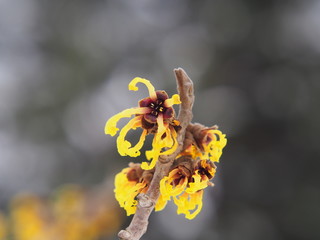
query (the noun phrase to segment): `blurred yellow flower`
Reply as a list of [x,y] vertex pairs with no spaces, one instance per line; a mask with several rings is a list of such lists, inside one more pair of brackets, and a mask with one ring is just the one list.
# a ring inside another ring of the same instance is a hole
[[30,195],[20,195],[13,199],[11,206],[11,210],[10,212],[11,216],[12,232],[15,240],[32,240],[51,239],[50,236],[46,236],[46,232],[48,231],[48,227],[46,226],[45,219],[43,202],[38,198],[34,196]]
[[11,240],[98,240],[105,236],[113,234],[120,224],[120,220],[115,205],[107,201],[104,192],[100,197],[96,194],[100,192],[89,193],[85,191],[80,187],[76,185],[66,185],[61,188],[54,196],[52,201],[42,199],[34,195],[28,194],[20,195],[14,198],[11,203],[11,207],[9,212],[10,216],[10,225],[6,224],[6,218],[0,214],[0,240],[7,239],[3,236],[12,236]]
[[7,235],[8,228],[8,224],[6,219],[4,215],[0,212],[0,240],[5,240]]

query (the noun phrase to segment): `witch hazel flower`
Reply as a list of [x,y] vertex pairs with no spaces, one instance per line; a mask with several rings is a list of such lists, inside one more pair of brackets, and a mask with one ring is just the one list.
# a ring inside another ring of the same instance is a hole
[[[115,188],[114,190],[116,199],[119,203],[120,207],[124,208],[128,216],[133,214],[136,212],[137,204],[137,196],[141,193],[146,193],[150,185],[150,183],[153,177],[154,171],[152,170],[143,170],[140,164],[129,163],[129,167],[125,168],[119,173],[115,176]],[[162,210],[165,206],[167,202],[160,197],[157,202],[155,206],[155,210],[158,211]]]
[[[152,161],[151,163],[143,162],[141,166],[144,169],[152,169],[155,165],[160,155],[165,155],[173,153],[178,145],[176,139],[179,128],[179,122],[175,118],[175,113],[172,107],[175,104],[181,104],[180,99],[178,94],[174,94],[170,99],[165,91],[155,91],[155,89],[149,80],[137,77],[128,84],[129,90],[138,91],[137,83],[141,83],[145,84],[149,92],[149,97],[143,99],[138,102],[138,107],[127,109],[115,115],[108,120],[105,126],[105,133],[113,136],[120,130],[117,127],[117,123],[120,119],[134,116],[120,131],[117,141],[117,145],[118,151],[121,156],[127,156],[136,157],[140,155],[140,150],[144,143],[147,134],[153,134],[152,150],[146,152],[147,159]],[[125,138],[130,129],[142,128],[143,130],[138,143],[134,146],[127,140]]]
[[185,157],[178,158],[179,164],[171,170],[168,176],[163,178],[160,182],[160,192],[163,200],[168,201],[172,198],[174,202],[177,207],[177,214],[185,214],[185,217],[190,220],[194,218],[199,214],[201,210],[203,205],[202,201],[203,195],[203,191],[206,187],[214,185],[209,181],[214,177],[216,170],[216,166],[209,160],[199,160],[195,161],[191,158]]
[[226,135],[221,132],[216,125],[210,127],[206,127],[198,123],[193,124],[191,123],[187,126],[186,139],[184,146],[184,150],[180,154],[180,156],[184,155],[188,155],[195,159],[197,158],[204,159],[208,159],[214,162],[219,162],[220,158],[222,154],[223,150],[227,143]]

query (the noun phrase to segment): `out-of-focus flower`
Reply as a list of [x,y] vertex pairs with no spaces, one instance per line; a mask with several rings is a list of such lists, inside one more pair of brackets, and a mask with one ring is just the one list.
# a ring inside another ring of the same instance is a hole
[[[119,203],[121,207],[125,209],[128,216],[136,212],[137,202],[136,197],[141,193],[146,193],[148,189],[153,176],[153,170],[143,170],[140,164],[136,164],[130,163],[128,168],[123,169],[121,172],[116,175],[115,180],[115,188],[114,190],[116,199]],[[162,210],[166,206],[166,201],[161,198],[157,202],[155,206],[155,210],[158,211]]]
[[[102,197],[98,196],[97,192],[86,192],[81,187],[74,185],[68,185],[62,187],[54,196],[52,201],[45,200],[31,194],[18,196],[11,202],[10,217],[10,227],[7,235],[12,235],[14,240],[54,240],[58,239],[63,240],[97,240],[114,233],[121,223],[115,205],[106,200],[105,194],[101,194]],[[1,233],[1,218],[0,220],[0,235]]]
[[6,219],[4,215],[0,212],[0,240],[4,240],[7,239],[8,224]]
[[11,209],[10,213],[11,215],[12,233],[15,240],[30,240],[51,239],[51,237],[46,234],[49,231],[48,226],[46,226],[44,210],[45,210],[42,200],[32,195],[20,195],[13,199],[11,205]]
[[170,200],[172,196],[174,201],[178,208],[176,213],[180,214],[183,213],[187,219],[193,219],[201,210],[202,206],[202,202],[203,190],[208,186],[214,185],[209,181],[214,177],[216,166],[209,160],[199,160],[194,164],[192,159],[190,157],[186,162],[182,162],[178,163],[178,166],[171,170],[168,176],[163,178],[160,183],[160,190],[162,197],[166,200]]
[[[142,147],[147,134],[154,134],[152,145],[153,149],[145,153],[148,160],[152,160],[150,164],[143,162],[141,166],[144,169],[152,169],[155,165],[158,158],[161,155],[171,154],[176,149],[178,144],[176,140],[177,135],[177,131],[179,128],[179,122],[174,119],[174,110],[171,105],[182,103],[180,102],[179,94],[174,94],[170,99],[165,91],[156,91],[152,85],[148,80],[136,77],[129,84],[129,90],[138,91],[137,83],[142,83],[146,85],[149,91],[149,97],[143,99],[138,102],[139,107],[127,109],[115,115],[108,120],[105,126],[105,133],[113,136],[118,132],[117,123],[121,118],[129,117],[135,115],[121,130],[117,139],[117,146],[119,154],[123,156],[127,155],[132,157],[136,157],[140,155],[140,150]],[[129,130],[138,128],[139,127],[143,129],[143,130],[138,143],[134,146],[128,141],[125,138]]]

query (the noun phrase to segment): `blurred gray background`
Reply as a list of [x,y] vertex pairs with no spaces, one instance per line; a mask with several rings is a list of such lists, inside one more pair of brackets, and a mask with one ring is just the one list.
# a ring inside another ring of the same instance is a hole
[[[190,221],[175,213],[177,207],[170,205],[162,212],[152,214],[148,231],[142,239],[159,239],[274,240],[320,240],[320,149],[318,145],[320,123],[320,1],[232,0],[164,0],[158,1],[136,0],[71,0],[67,1],[33,0],[0,0],[0,208],[5,209],[13,195],[27,190],[42,195],[47,195],[62,184],[73,183],[94,187],[107,179],[112,183],[114,175],[133,160],[121,157],[116,153],[115,138],[104,135],[104,125],[107,119],[119,111],[136,105],[137,101],[148,94],[143,86],[139,92],[128,92],[127,85],[136,75],[149,79],[157,89],[164,89],[171,95],[177,92],[172,68],[183,67],[194,82],[196,98],[194,109],[194,121],[209,125],[218,124],[229,140],[219,164],[214,188],[206,189],[203,210],[195,220]],[[126,218],[123,227],[128,225],[130,218]]]

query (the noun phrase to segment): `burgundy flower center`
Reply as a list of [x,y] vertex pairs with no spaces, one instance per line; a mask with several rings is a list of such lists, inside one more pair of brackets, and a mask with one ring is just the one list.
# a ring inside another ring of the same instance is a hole
[[207,169],[203,168],[200,168],[199,171],[200,176],[201,175],[206,175],[210,180],[212,177],[212,176]]
[[197,167],[198,171],[199,174],[203,176],[207,176],[210,179],[214,178],[213,177],[212,172],[211,174],[213,167],[214,169],[214,165],[209,161],[211,160],[207,160],[206,162],[206,166],[201,166],[200,163]]
[[155,115],[153,116],[157,116],[161,113],[165,112],[166,108],[164,106],[164,101],[157,99],[159,100],[154,101],[156,102],[151,102],[148,107],[150,107],[152,110],[150,114]]

